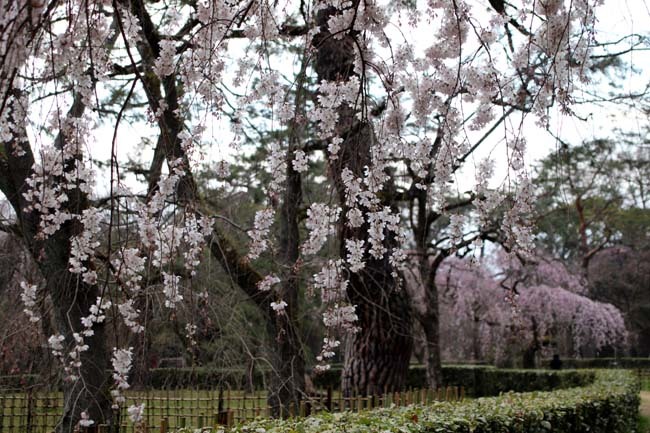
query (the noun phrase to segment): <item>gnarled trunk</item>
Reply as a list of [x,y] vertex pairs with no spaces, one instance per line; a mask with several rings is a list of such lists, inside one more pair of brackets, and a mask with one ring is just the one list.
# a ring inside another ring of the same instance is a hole
[[[4,143],[4,154],[0,161],[0,188],[11,204],[17,216],[17,221],[22,237],[45,282],[45,292],[50,295],[53,305],[54,331],[65,337],[64,350],[66,354],[75,343],[74,334],[80,334],[84,329],[80,319],[89,315],[91,305],[95,304],[100,292],[98,286],[84,283],[80,276],[70,272],[71,238],[78,235],[82,229],[78,221],[66,221],[55,233],[44,239],[39,235],[40,214],[31,210],[24,194],[27,190],[27,180],[32,173],[34,157],[25,129],[16,128],[13,140]],[[112,414],[109,395],[110,379],[106,337],[103,323],[93,323],[94,336],[84,336],[84,342],[90,349],[80,353],[79,360],[82,366],[73,371],[78,380],[64,382],[63,388],[64,400],[64,412],[56,431],[63,433],[71,433],[79,421],[81,412],[85,411],[96,424],[111,422]],[[80,213],[89,207],[86,195],[79,189],[68,190],[68,201],[62,205],[62,211]],[[81,116],[85,108],[80,98],[76,97],[68,113],[68,118],[77,118]],[[55,146],[62,149],[65,138],[60,132],[55,141]],[[25,119],[13,119],[16,125],[25,125]],[[18,99],[19,91],[14,89],[14,96]],[[93,267],[92,262],[84,266]]]
[[435,276],[442,260],[442,255],[432,261],[426,256],[424,246],[419,252],[418,265],[405,272],[406,286],[414,315],[422,327],[425,338],[424,350],[427,385],[430,389],[436,389],[442,384],[439,325],[439,310],[438,289],[435,283]]
[[396,290],[388,260],[366,264],[367,269],[362,277],[351,278],[348,292],[352,303],[357,306],[358,324],[361,330],[350,336],[347,343],[342,381],[343,392],[347,395],[354,393],[365,395],[401,390],[406,386],[406,380],[413,344],[411,332],[411,311],[405,291]]
[[[101,423],[112,424],[114,419],[109,392],[112,382],[108,373],[110,369],[109,356],[107,349],[105,327],[103,323],[95,323],[93,327],[94,335],[90,337],[84,337],[84,343],[91,348],[80,355],[81,367],[73,372],[79,377],[74,381],[63,380],[64,405],[62,417],[57,428],[57,432],[66,433],[72,433],[80,418],[81,412],[86,412],[88,416],[96,425]],[[96,286],[85,287],[76,284],[76,276],[62,271],[62,278],[51,277],[47,279],[48,289],[52,295],[55,307],[54,314],[57,331],[66,337],[66,342],[74,342],[73,333],[81,333],[81,318],[89,314],[89,310],[100,294]]]
[[[359,331],[348,338],[342,380],[343,392],[348,395],[352,393],[367,394],[398,390],[405,386],[409,362],[413,345],[411,331],[411,311],[406,292],[402,290],[393,275],[394,270],[388,258],[391,251],[398,246],[395,236],[387,234],[383,244],[388,252],[380,259],[367,257],[364,269],[349,275],[348,296],[352,305],[356,305]],[[339,229],[339,238],[342,258],[347,254],[345,239],[368,240],[369,236],[368,214],[372,210],[360,205],[365,222],[361,227],[353,228],[347,224],[346,188],[342,176],[343,170],[348,169],[358,178],[364,178],[366,168],[372,166],[371,149],[375,136],[370,123],[357,117],[357,110],[344,104],[338,110],[337,134],[342,140],[337,159],[329,161],[329,176],[334,182],[343,211]],[[328,31],[328,19],[342,12],[334,7],[329,7],[318,12],[317,21],[321,32],[314,37],[313,44],[316,50],[315,67],[319,80],[345,82],[355,75],[353,69],[357,32],[350,31],[339,34],[335,38]],[[381,206],[393,207],[391,185],[387,183],[382,194]],[[356,1],[350,7],[358,7],[360,2]]]

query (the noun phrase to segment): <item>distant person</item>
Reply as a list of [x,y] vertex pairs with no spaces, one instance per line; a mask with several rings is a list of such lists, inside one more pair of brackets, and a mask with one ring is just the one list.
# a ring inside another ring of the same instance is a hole
[[555,354],[550,362],[550,368],[553,370],[560,370],[562,367],[562,362],[558,354]]

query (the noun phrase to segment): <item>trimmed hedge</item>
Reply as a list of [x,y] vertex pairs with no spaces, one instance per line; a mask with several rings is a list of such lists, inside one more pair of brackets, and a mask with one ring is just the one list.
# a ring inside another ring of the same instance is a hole
[[[524,393],[506,393],[497,397],[479,398],[458,403],[438,402],[426,406],[420,405],[384,408],[358,413],[347,412],[339,413],[323,413],[310,417],[285,420],[263,419],[234,427],[232,433],[377,433],[548,433],[630,433],[635,431],[639,401],[639,382],[631,372],[623,370],[608,370],[594,372],[594,382],[585,386],[554,391],[540,391]],[[191,430],[181,429],[179,433]]]
[[22,389],[33,386],[41,381],[40,376],[36,375],[8,375],[4,376],[0,376],[0,389]]
[[[573,370],[552,371],[544,370],[531,370],[499,369],[489,366],[461,365],[444,365],[442,369],[442,383],[446,386],[463,386],[467,395],[476,396],[486,396],[497,395],[502,392],[511,391],[523,392],[537,390],[547,390],[583,386],[593,380],[593,373],[579,373]],[[241,389],[248,385],[247,371],[238,369],[183,368],[185,369],[154,369],[150,371],[147,386],[156,389],[176,389],[185,388],[214,389],[223,386],[224,388]],[[340,388],[341,368],[333,368],[312,378],[315,388]],[[412,366],[407,374],[407,388],[417,388],[426,383],[426,374],[423,366]],[[260,388],[264,386],[264,372],[255,371],[252,380],[254,386]]]
[[[182,389],[186,388],[203,389],[215,389],[221,387],[235,389],[244,389],[248,383],[248,372],[242,369],[215,369],[196,367],[198,368],[159,368],[150,370],[147,381],[147,387],[157,389]],[[253,385],[259,388],[263,386],[264,382],[263,373],[256,370],[253,374]]]
[[[498,369],[492,366],[466,365],[442,365],[442,386],[463,386],[467,395],[478,397],[498,395],[503,392],[512,391],[520,392],[535,391],[541,391],[587,385],[593,381],[593,373],[587,373],[570,370],[553,371],[547,370]],[[331,369],[323,374],[315,377],[313,381],[315,386],[319,388],[326,388],[330,386],[335,389],[339,388],[341,369]],[[422,387],[422,384],[426,384],[426,372],[424,366],[410,366],[407,378],[407,388],[414,388]]]
[[[605,368],[617,368],[641,370],[650,370],[650,358],[586,358],[582,359],[562,359],[562,364],[564,368],[582,369]],[[546,360],[543,365],[549,365],[550,360]]]
[[546,370],[500,369],[493,367],[445,366],[442,372],[444,386],[463,386],[467,395],[476,397],[493,396],[510,391],[519,392],[546,391],[590,385],[594,380],[596,374],[592,371],[564,370],[560,371]]

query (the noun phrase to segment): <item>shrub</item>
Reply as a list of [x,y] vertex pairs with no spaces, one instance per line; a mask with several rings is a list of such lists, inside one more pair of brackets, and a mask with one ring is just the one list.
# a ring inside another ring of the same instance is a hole
[[3,376],[0,376],[0,389],[4,390],[11,389],[16,389],[16,390],[28,388],[33,386],[39,382],[40,378],[38,375],[7,375]]
[[[548,390],[586,385],[593,380],[593,373],[580,372],[573,370],[552,371],[548,370],[532,370],[498,369],[491,366],[469,365],[443,365],[442,370],[442,385],[447,386],[463,386],[467,395],[476,396],[488,396],[497,395],[502,392],[511,391],[523,392],[538,390]],[[313,381],[315,386],[319,388],[331,387],[337,389],[340,385],[341,370],[332,368],[324,373],[315,377]],[[424,367],[416,365],[410,368],[407,377],[407,388],[418,388],[426,384],[426,372]]]
[[[593,380],[593,373],[578,372],[574,370],[553,371],[547,370],[529,370],[499,369],[489,366],[467,365],[445,365],[442,369],[442,382],[444,386],[463,386],[467,395],[476,396],[486,396],[497,395],[502,392],[511,391],[523,392],[537,390],[547,390],[585,385]],[[240,369],[213,369],[197,367],[175,369],[159,368],[150,370],[147,386],[156,389],[180,389],[184,388],[213,389],[221,387],[235,389],[244,389],[250,381],[247,371]],[[314,386],[319,389],[331,387],[336,390],[340,387],[341,367],[336,367],[314,377],[313,382]],[[426,372],[423,366],[415,365],[408,370],[407,388],[419,388],[426,384]],[[264,387],[264,371],[255,370],[251,381],[256,388]]]
[[252,379],[252,385],[258,388],[264,387],[264,380],[263,373],[257,370],[253,374],[252,378],[248,377],[248,372],[243,369],[214,369],[198,367],[196,368],[159,368],[150,370],[147,381],[147,387],[155,389],[183,389],[187,388],[198,389],[216,389],[221,387],[225,389],[246,389]]
[[551,391],[539,391],[523,393],[508,392],[497,397],[480,398],[459,403],[438,402],[428,405],[382,408],[359,413],[323,413],[310,417],[285,420],[263,419],[234,427],[232,433],[318,433],[325,432],[366,433],[374,432],[391,433],[537,433],[553,432],[558,433],[627,433],[634,432],[638,413],[639,395],[638,381],[631,372],[622,370],[608,370],[593,373],[593,383],[584,386]]
[[[650,358],[585,358],[581,359],[562,359],[563,367],[568,368],[580,369],[587,368],[619,368],[641,370],[650,370]],[[546,360],[543,365],[549,365],[550,360]]]
[[582,372],[575,370],[554,371],[550,370],[497,369],[493,367],[465,366],[445,366],[442,371],[443,383],[447,386],[464,386],[467,395],[478,397],[485,396],[494,396],[504,392],[512,391],[517,392],[546,391],[587,385],[594,381],[594,372]]

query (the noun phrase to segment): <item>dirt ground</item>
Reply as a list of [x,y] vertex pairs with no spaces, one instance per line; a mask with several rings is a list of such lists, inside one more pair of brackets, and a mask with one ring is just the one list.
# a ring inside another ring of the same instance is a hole
[[650,391],[642,391],[641,394],[641,402],[640,411],[643,416],[650,417]]
[[[641,394],[641,398],[640,413],[643,417],[650,418],[650,391],[642,391]],[[650,433],[649,429],[646,433]]]

